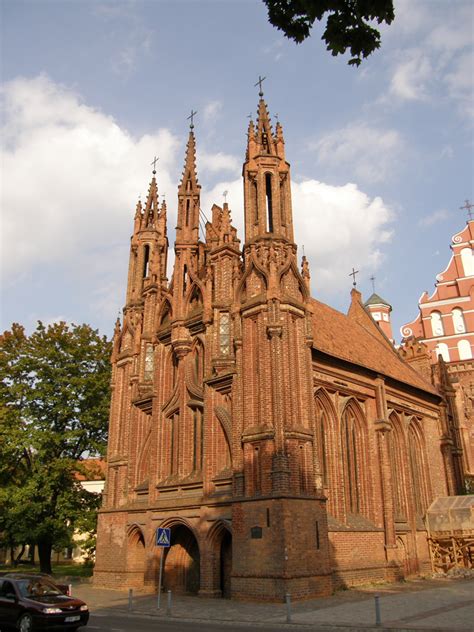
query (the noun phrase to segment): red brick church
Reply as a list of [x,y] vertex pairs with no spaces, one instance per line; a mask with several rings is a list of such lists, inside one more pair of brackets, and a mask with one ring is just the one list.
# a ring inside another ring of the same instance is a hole
[[458,492],[461,482],[452,436],[455,424],[449,399],[420,368],[416,349],[405,361],[363,304],[360,293],[354,288],[346,315],[311,297],[309,265],[304,256],[299,266],[293,232],[290,167],[286,159],[282,125],[273,126],[261,93],[256,122],[250,121],[243,173],[245,226],[242,247],[227,204],[213,206],[205,230],[205,242],[199,240],[200,194],[195,158],[195,136],[191,125],[179,190],[174,269],[170,281],[166,277],[168,245],[166,204],[158,202],[158,184],[153,174],[146,203],[137,205],[130,254],[127,295],[123,321],[116,323],[112,361],[113,370],[106,492],[99,517],[97,559],[94,580],[97,585],[157,589],[159,553],[154,541],[157,527],[171,527],[171,547],[165,551],[164,588],[207,596],[280,600],[287,591],[295,598],[327,594],[339,586],[370,580],[401,577],[429,568],[429,557],[423,515],[434,498]]

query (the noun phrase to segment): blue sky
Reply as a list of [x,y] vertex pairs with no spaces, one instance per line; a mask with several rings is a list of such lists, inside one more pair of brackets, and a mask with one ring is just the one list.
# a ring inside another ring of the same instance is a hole
[[176,188],[181,172],[191,107],[199,112],[195,119],[202,209],[207,215],[226,189],[234,223],[243,239],[241,167],[245,152],[247,116],[257,108],[258,90],[253,86],[259,75],[267,77],[263,87],[272,118],[278,112],[285,136],[287,157],[292,166],[293,208],[297,243],[304,246],[311,268],[313,296],[343,311],[348,307],[352,266],[359,270],[358,287],[366,298],[372,293],[371,275],[375,275],[376,291],[392,304],[395,338],[400,339],[398,328],[416,316],[418,298],[425,289],[431,293],[436,275],[444,269],[450,257],[449,238],[463,227],[467,215],[459,209],[466,198],[473,199],[473,30],[474,6],[470,0],[395,0],[395,23],[382,28],[382,47],[357,69],[347,66],[347,57],[331,57],[320,40],[322,27],[314,27],[312,38],[297,46],[269,24],[261,0],[169,1],[41,1],[1,0],[2,160],[2,331],[16,321],[32,330],[37,320],[87,322],[109,336],[124,299],[130,234],[137,197],[146,195],[154,154],[159,156],[157,180],[160,192],[166,194],[169,213],[169,238],[173,239],[177,196]]

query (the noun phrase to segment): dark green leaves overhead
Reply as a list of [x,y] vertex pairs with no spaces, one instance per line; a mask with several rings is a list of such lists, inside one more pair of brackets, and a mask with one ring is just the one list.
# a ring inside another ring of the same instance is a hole
[[328,14],[325,30],[322,37],[333,56],[344,53],[349,49],[352,56],[348,63],[352,65],[360,65],[362,59],[367,57],[375,50],[380,47],[380,33],[370,22],[391,24],[395,16],[393,4],[393,0],[264,0],[267,7],[269,20],[272,25],[283,31],[286,36],[299,44],[309,37],[314,22],[322,20],[325,14]]

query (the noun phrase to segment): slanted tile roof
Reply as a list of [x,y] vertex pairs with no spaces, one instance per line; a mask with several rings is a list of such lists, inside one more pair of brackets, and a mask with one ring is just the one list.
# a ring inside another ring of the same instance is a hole
[[79,461],[81,471],[77,471],[75,474],[75,478],[80,481],[89,481],[104,480],[106,472],[106,463],[105,459],[97,458],[92,458]]
[[375,293],[374,292],[364,304],[365,306],[374,305],[385,305],[391,308],[391,305],[385,300]]
[[353,300],[348,314],[346,315],[312,298],[314,348],[334,357],[339,358],[370,369],[379,373],[433,394],[439,394],[435,387],[421,376],[418,372],[403,360],[363,307],[360,301],[360,295],[357,291],[353,291]]

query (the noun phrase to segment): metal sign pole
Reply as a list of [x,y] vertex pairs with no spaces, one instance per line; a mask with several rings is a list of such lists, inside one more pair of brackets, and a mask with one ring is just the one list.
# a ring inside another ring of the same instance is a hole
[[164,547],[161,547],[161,555],[160,559],[159,578],[158,593],[157,602],[157,609],[160,609],[161,596],[162,586],[162,578],[163,566],[164,550],[163,552]]

